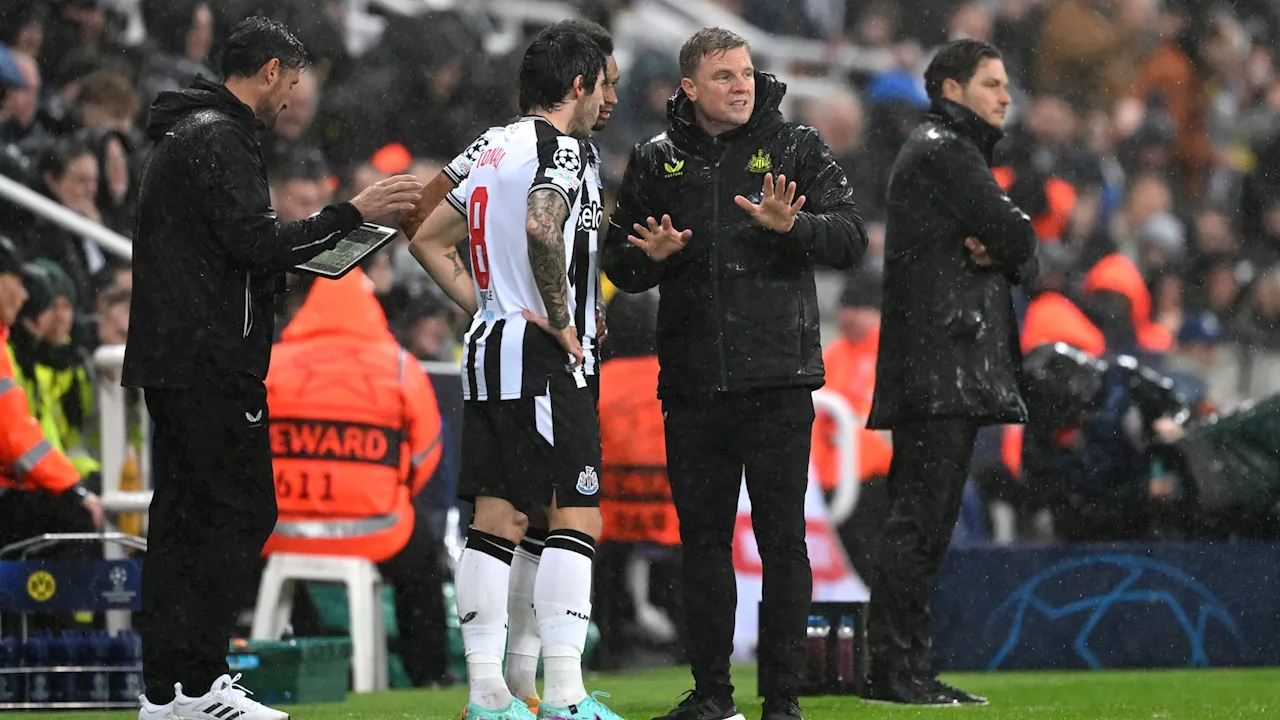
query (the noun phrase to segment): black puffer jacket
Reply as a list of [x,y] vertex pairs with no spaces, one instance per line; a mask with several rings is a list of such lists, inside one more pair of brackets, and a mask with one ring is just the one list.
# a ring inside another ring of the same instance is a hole
[[[1003,192],[990,171],[991,152],[1003,133],[968,109],[945,100],[933,106],[925,121],[909,136],[894,165],[889,181],[884,295],[875,391],[869,427],[890,428],[903,421],[952,417],[972,418],[985,423],[1023,423],[1027,412],[1019,388],[1021,356],[1010,285],[1032,280],[1037,270],[1037,239],[1030,220]],[[964,244],[968,236],[983,243],[994,262],[989,268],[974,264]]]
[[267,373],[274,330],[274,297],[282,272],[330,248],[362,222],[359,212],[349,203],[326,207],[319,215],[298,222],[280,223],[273,212],[257,136],[262,127],[250,109],[222,85],[198,78],[187,91],[160,93],[151,110],[148,133],[155,144],[140,181],[134,244],[134,288],[122,383],[131,387],[260,389]]
[[[661,369],[658,394],[664,398],[772,387],[821,387],[823,380],[818,310],[813,272],[818,263],[840,269],[853,266],[866,250],[866,234],[845,176],[815,129],[783,121],[779,108],[786,86],[766,73],[756,73],[756,106],[747,125],[713,138],[694,122],[692,104],[681,90],[668,103],[669,131],[634,147],[603,248],[602,267],[615,286],[632,293],[660,286],[657,339]],[[784,236],[763,228],[733,202],[737,194],[759,203],[765,172],[784,173],[808,199],[792,230]],[[676,228],[694,232],[686,248],[658,264],[626,240],[634,223],[669,213]]]

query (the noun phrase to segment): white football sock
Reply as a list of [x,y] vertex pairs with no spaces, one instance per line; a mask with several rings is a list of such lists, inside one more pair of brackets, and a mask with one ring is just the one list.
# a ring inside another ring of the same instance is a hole
[[541,645],[534,606],[535,584],[546,535],[546,531],[530,530],[515,551],[512,565],[508,605],[509,616],[505,679],[508,687],[514,696],[523,700],[537,696],[537,667]]
[[502,675],[501,665],[506,639],[507,608],[506,603],[514,545],[506,539],[471,528],[468,533],[466,546],[461,556],[455,582],[457,608],[466,658],[470,701],[490,710],[502,710],[510,704],[511,696]]
[[581,660],[589,624],[592,565],[594,556],[594,542],[590,536],[573,530],[553,530],[548,535],[535,585],[535,604],[539,631],[543,647],[545,692],[542,703],[551,707],[564,707],[581,702],[586,696],[582,673]]

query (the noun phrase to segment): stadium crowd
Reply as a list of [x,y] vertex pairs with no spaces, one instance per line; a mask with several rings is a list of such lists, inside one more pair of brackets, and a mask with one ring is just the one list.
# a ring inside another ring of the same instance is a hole
[[[1129,356],[1174,383],[1181,408],[1197,418],[1231,410],[1280,390],[1280,74],[1273,47],[1280,25],[1272,3],[1256,0],[1217,4],[1187,0],[816,1],[717,0],[759,28],[891,52],[898,65],[881,73],[832,77],[824,66],[795,65],[790,72],[837,80],[830,94],[798,105],[795,118],[816,126],[845,170],[869,230],[871,247],[840,301],[826,306],[828,384],[866,417],[874,377],[887,182],[897,150],[928,108],[920,73],[939,43],[964,36],[993,42],[1003,50],[1015,100],[1007,137],[998,149],[996,175],[1014,203],[1032,215],[1041,243],[1042,274],[1021,302],[1023,352],[1060,340],[1095,357]],[[138,174],[148,150],[146,110],[158,92],[185,87],[199,74],[213,79],[220,44],[238,19],[257,12],[279,18],[299,34],[313,61],[263,145],[275,209],[282,220],[299,220],[386,177],[407,172],[427,182],[482,129],[514,115],[514,72],[524,45],[500,56],[485,52],[486,24],[471,12],[436,12],[390,21],[379,43],[356,58],[347,52],[342,0],[140,0],[146,41],[127,44],[125,18],[103,0],[7,0],[0,8],[0,173],[123,235],[132,235]],[[1151,500],[1171,493],[1170,482],[1149,460],[1148,445],[1176,438],[1175,408],[1145,406],[1121,390],[1076,423],[1033,412],[1025,446],[1020,429],[998,429],[982,437],[974,474],[985,497],[1016,508],[1016,536],[1089,540],[1157,536],[1168,531],[1150,513]],[[30,404],[94,486],[93,350],[124,341],[132,280],[127,266],[92,243],[7,201],[0,201],[0,232],[22,250],[29,299],[11,333],[10,352],[29,378],[40,364],[65,381],[29,385]],[[457,361],[466,318],[433,284],[399,240],[365,267],[392,330],[401,345],[420,360]],[[680,82],[673,53],[638,46],[623,70],[614,122],[600,137],[607,208],[633,144],[665,130],[668,99]],[[646,331],[616,323],[652,321],[651,314],[623,308],[609,324],[628,354],[652,354]],[[862,474],[870,489],[888,468],[889,443],[870,431],[861,440]],[[576,0],[580,13],[605,25],[631,10],[626,0]],[[815,470],[831,489],[831,424],[816,426]],[[306,297],[307,281],[297,276],[278,304],[282,330]],[[1231,532],[1275,534],[1271,521]]]

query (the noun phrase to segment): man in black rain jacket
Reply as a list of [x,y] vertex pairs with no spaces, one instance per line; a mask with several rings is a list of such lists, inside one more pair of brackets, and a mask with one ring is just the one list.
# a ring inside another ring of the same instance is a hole
[[[231,707],[246,720],[267,720],[288,717],[248,699],[227,676],[226,653],[238,611],[251,603],[254,567],[277,519],[265,386],[272,342],[274,293],[283,272],[331,247],[363,221],[412,206],[422,185],[404,175],[376,184],[348,203],[328,207],[313,218],[293,223],[279,223],[272,208],[257,133],[273,125],[306,63],[305,50],[283,25],[261,17],[243,21],[229,39],[222,66],[225,85],[198,78],[188,91],[160,93],[152,107],[148,131],[155,144],[141,179],[134,244],[134,291],[123,376],[125,386],[145,388],[148,410],[155,424],[152,445],[153,491],[139,626],[143,641],[145,693],[141,718],[197,717],[215,704]],[[177,682],[194,698],[175,691]]]
[[867,239],[846,178],[815,129],[784,122],[779,109],[786,87],[770,75],[754,72],[745,40],[722,29],[703,29],[681,51],[682,88],[669,102],[670,131],[635,147],[625,174],[603,252],[602,266],[613,283],[629,293],[660,286],[657,340],[670,481],[681,528],[686,612],[695,691],[666,717],[670,720],[724,720],[737,716],[729,673],[736,592],[731,550],[738,495],[745,472],[764,577],[760,661],[766,720],[799,718],[797,695],[811,590],[803,510],[814,408],[810,392],[824,384],[813,266],[852,267],[864,253]]
[[984,425],[1026,422],[1026,410],[1018,387],[1021,358],[1010,286],[1030,280],[1036,271],[1036,237],[1030,220],[1000,189],[988,167],[1010,102],[1005,71],[998,49],[984,43],[961,39],[941,49],[924,75],[933,108],[902,148],[890,175],[883,310],[874,399],[868,427],[893,430],[894,453],[888,478],[890,512],[871,585],[870,644],[872,655],[870,693],[872,699],[909,704],[946,705],[986,701],[939,682],[931,666],[932,629],[928,605],[958,514],[978,428]]

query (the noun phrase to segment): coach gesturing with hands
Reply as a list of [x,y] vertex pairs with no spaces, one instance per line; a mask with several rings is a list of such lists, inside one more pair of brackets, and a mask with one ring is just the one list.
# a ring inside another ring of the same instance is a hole
[[699,628],[689,639],[696,690],[667,716],[673,720],[723,720],[737,716],[729,674],[736,594],[731,548],[740,484],[745,473],[764,570],[761,657],[765,720],[800,717],[796,696],[811,589],[803,513],[813,409],[811,392],[824,383],[813,266],[851,267],[866,249],[866,236],[844,175],[814,129],[784,122],[779,109],[786,87],[770,75],[755,72],[745,40],[722,29],[703,29],[680,52],[682,87],[668,104],[669,131],[637,146],[631,155],[603,251],[602,269],[620,289],[634,293],[660,285],[658,327],[659,391],[666,420],[668,472],[682,531],[687,626]]

